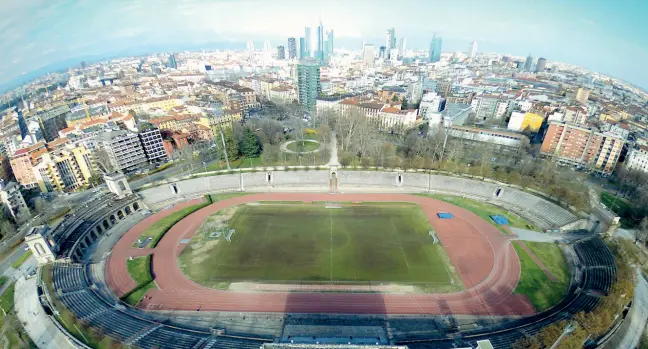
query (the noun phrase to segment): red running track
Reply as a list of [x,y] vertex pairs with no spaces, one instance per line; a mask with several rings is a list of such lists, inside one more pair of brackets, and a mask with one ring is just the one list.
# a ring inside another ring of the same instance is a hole
[[[426,197],[403,194],[347,194],[259,193],[222,200],[193,213],[172,227],[153,251],[152,269],[159,289],[149,291],[139,307],[146,309],[221,311],[319,313],[409,314],[498,315],[533,315],[536,311],[525,296],[512,294],[519,280],[520,272],[519,260],[508,238],[493,226],[471,212],[453,205]],[[181,272],[176,260],[184,246],[179,240],[191,238],[208,216],[229,206],[250,202],[251,201],[336,201],[413,202],[420,205],[436,232],[467,290],[454,293],[440,294],[402,294],[303,292],[239,292],[216,290],[199,285],[190,280]],[[163,211],[148,218],[129,231],[116,245],[108,263],[106,276],[108,284],[117,295],[123,295],[135,286],[126,269],[126,259],[137,254],[137,250],[130,247],[139,234],[154,222],[178,209],[179,204],[171,210]],[[439,219],[436,215],[440,210],[454,214],[454,219]],[[149,254],[150,250],[139,254]]]

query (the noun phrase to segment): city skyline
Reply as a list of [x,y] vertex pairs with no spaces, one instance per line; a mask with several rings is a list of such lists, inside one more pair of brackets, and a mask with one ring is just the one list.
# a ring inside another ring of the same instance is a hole
[[[443,38],[443,52],[464,51],[472,40],[479,42],[479,51],[524,56],[528,54],[577,65],[622,79],[644,88],[648,88],[648,74],[642,63],[648,59],[648,39],[639,34],[645,30],[641,17],[647,13],[648,5],[630,0],[613,3],[597,2],[597,7],[579,0],[563,2],[549,1],[539,4],[503,0],[488,4],[474,1],[442,2],[403,1],[403,7],[417,9],[405,18],[394,18],[389,11],[368,10],[366,1],[347,3],[333,1],[304,7],[291,0],[276,1],[271,5],[255,1],[229,1],[207,2],[201,0],[169,1],[153,6],[151,0],[132,1],[118,5],[72,1],[43,4],[32,1],[0,4],[0,10],[11,15],[0,18],[0,60],[6,63],[0,67],[0,90],[5,90],[41,70],[54,70],[77,64],[82,60],[95,61],[110,57],[157,52],[199,49],[243,49],[247,40],[256,42],[268,40],[275,45],[285,45],[288,37],[302,37],[305,27],[317,28],[320,15],[325,27],[335,29],[336,48],[361,50],[363,41],[378,45],[384,42],[386,29],[394,27],[398,39],[406,36],[408,49],[426,49],[434,32]],[[435,17],[433,24],[418,20],[433,12],[444,14]],[[276,22],[278,12],[296,20]],[[78,14],[75,21],[62,21],[70,13]],[[258,11],[251,14],[245,13],[251,5]],[[578,9],[579,16],[565,15]],[[528,22],[528,14],[533,14],[534,22]],[[367,11],[371,16],[356,16]],[[601,42],[605,43],[606,50],[600,50]],[[623,56],[624,64],[619,64],[619,56]],[[458,22],[449,18],[462,18]]]

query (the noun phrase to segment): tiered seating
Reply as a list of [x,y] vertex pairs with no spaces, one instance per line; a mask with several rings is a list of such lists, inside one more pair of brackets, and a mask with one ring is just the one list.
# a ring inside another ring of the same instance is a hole
[[108,306],[102,302],[89,290],[76,291],[71,293],[63,294],[60,298],[65,306],[75,313],[76,317],[82,319],[99,314],[107,310]]
[[192,348],[198,344],[201,340],[207,336],[206,334],[200,334],[183,331],[168,327],[160,327],[140,339],[135,344],[140,348],[145,349],[184,348]]
[[586,276],[582,287],[586,290],[592,290],[607,293],[609,292],[615,278],[615,270],[610,267],[595,267],[591,268],[586,268]]
[[[204,349],[210,348],[227,349],[255,349],[259,348],[261,344],[259,341],[251,340],[240,338],[234,338],[221,336],[216,338],[213,342],[210,340]],[[211,345],[211,347],[207,346]]]
[[122,341],[128,339],[144,330],[152,325],[152,323],[125,315],[119,311],[112,310],[93,318],[90,324],[95,327],[99,327],[104,329],[104,333]]
[[574,245],[577,254],[582,261],[584,266],[591,267],[601,266],[608,267],[614,267],[615,265],[614,259],[609,250],[602,240],[597,238],[584,240]]
[[83,266],[79,265],[72,265],[68,266],[64,265],[58,265],[53,268],[53,274],[54,286],[56,290],[60,290],[64,292],[76,291],[88,287],[85,277],[85,272]]

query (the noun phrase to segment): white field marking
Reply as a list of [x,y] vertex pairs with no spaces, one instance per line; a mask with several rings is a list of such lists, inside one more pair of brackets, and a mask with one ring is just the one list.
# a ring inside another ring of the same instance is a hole
[[390,218],[390,222],[392,223],[393,231],[394,232],[396,236],[405,261],[408,268],[409,270],[409,264],[406,257],[406,253],[404,251],[402,244],[400,240],[392,218]]

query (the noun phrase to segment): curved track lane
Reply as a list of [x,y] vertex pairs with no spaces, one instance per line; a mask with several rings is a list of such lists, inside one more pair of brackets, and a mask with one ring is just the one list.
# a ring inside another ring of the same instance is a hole
[[[146,309],[271,312],[402,314],[528,315],[536,312],[525,296],[512,294],[519,280],[520,272],[519,260],[508,238],[493,226],[468,210],[435,199],[405,194],[328,194],[286,193],[258,193],[222,200],[193,213],[172,227],[154,249],[152,266],[159,289],[149,291],[139,306]],[[176,261],[184,246],[179,240],[192,238],[206,217],[224,208],[249,202],[274,201],[319,201],[414,202],[420,205],[437,234],[466,289],[460,292],[444,294],[394,294],[360,293],[284,292],[237,292],[216,290],[199,285],[188,279],[180,270]],[[110,286],[118,296],[130,291],[129,286],[134,283],[128,274],[125,260],[138,250],[130,247],[141,231],[162,217],[163,211],[148,218],[129,231],[115,247],[108,264],[106,277]],[[455,218],[448,220],[439,219],[436,215],[438,211],[451,212]]]

